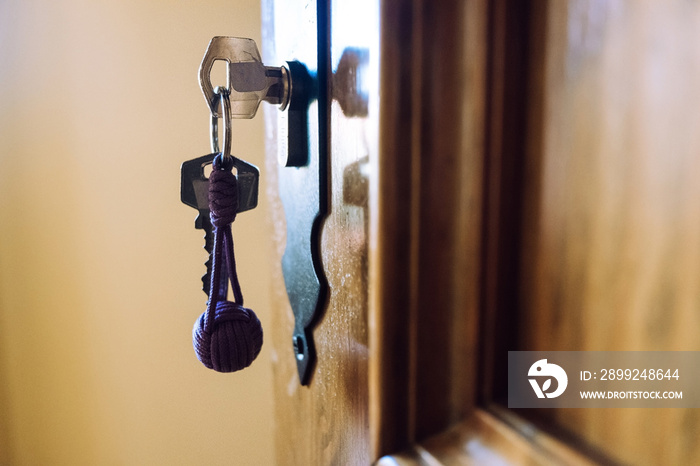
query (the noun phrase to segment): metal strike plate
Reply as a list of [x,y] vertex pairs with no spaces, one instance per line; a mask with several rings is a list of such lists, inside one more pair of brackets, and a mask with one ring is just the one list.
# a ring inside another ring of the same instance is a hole
[[325,305],[328,287],[321,262],[320,239],[321,226],[327,212],[327,189],[325,153],[325,146],[319,142],[325,140],[319,128],[320,110],[318,80],[300,62],[288,62],[292,86],[288,110],[280,115],[279,128],[281,138],[284,147],[280,150],[278,174],[280,196],[284,208],[287,227],[287,238],[285,251],[282,260],[282,268],[286,289],[295,320],[294,333],[291,339],[301,385],[309,384],[316,358],[316,353],[312,330]]

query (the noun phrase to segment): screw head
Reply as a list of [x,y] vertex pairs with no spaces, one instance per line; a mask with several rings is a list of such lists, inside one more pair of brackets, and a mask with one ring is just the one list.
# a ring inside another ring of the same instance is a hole
[[293,344],[297,360],[303,360],[305,356],[305,343],[304,338],[300,335],[295,335],[293,338]]

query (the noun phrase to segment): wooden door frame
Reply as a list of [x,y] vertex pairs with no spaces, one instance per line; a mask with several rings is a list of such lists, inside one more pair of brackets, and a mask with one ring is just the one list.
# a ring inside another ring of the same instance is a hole
[[[479,274],[478,263],[481,228],[481,209],[485,68],[485,49],[478,39],[485,35],[485,25],[476,19],[485,17],[484,2],[441,2],[394,0],[381,3],[380,142],[376,195],[371,205],[378,210],[371,227],[370,276],[370,346],[373,356],[370,361],[370,417],[373,423],[373,450],[380,455],[400,449],[463,418],[475,404],[476,354]],[[462,107],[468,96],[481,96]]]
[[590,455],[574,449],[492,404],[496,385],[503,382],[493,368],[500,364],[511,324],[502,322],[503,310],[515,305],[514,298],[500,293],[517,282],[517,272],[508,267],[517,255],[519,202],[525,135],[526,95],[537,95],[538,77],[527,79],[541,58],[535,47],[528,53],[529,40],[539,40],[530,28],[541,28],[546,6],[545,2],[388,0],[381,2],[380,136],[377,175],[370,190],[371,209],[375,209],[370,230],[370,426],[373,456],[383,465],[453,463],[483,460],[589,463]]

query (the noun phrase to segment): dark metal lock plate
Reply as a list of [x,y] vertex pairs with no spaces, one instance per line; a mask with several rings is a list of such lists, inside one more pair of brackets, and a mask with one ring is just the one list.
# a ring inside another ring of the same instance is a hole
[[277,56],[297,60],[287,62],[291,82],[288,109],[278,115],[279,166],[278,170],[279,190],[284,209],[287,226],[286,248],[282,260],[282,266],[286,289],[295,320],[291,341],[301,384],[309,385],[316,359],[316,350],[313,337],[313,327],[320,318],[327,301],[328,287],[321,261],[320,235],[328,209],[327,179],[328,133],[328,51],[325,29],[316,26],[327,21],[317,19],[317,1],[309,1],[303,10],[294,7],[284,8],[284,24],[304,24],[292,41],[284,39],[276,40]]

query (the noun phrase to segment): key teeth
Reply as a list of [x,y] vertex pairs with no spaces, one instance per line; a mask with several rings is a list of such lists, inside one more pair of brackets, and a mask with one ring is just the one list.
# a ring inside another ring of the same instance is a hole
[[205,263],[206,269],[207,269],[206,273],[202,276],[202,292],[203,290],[208,297],[211,283],[211,259],[209,258]]
[[208,297],[211,284],[211,279],[212,265],[211,254],[213,249],[213,245],[214,241],[213,234],[210,230],[205,228],[205,233],[204,237],[205,241],[204,249],[208,253],[207,260],[205,263],[206,269],[206,273],[202,277],[202,281],[203,285],[202,289]]
[[202,277],[202,289],[208,297],[210,291],[212,266],[211,255],[214,245],[214,236],[208,212],[204,212],[200,211],[198,218],[199,224],[204,231],[204,245],[203,247],[207,253],[207,261],[205,262],[206,272]]

